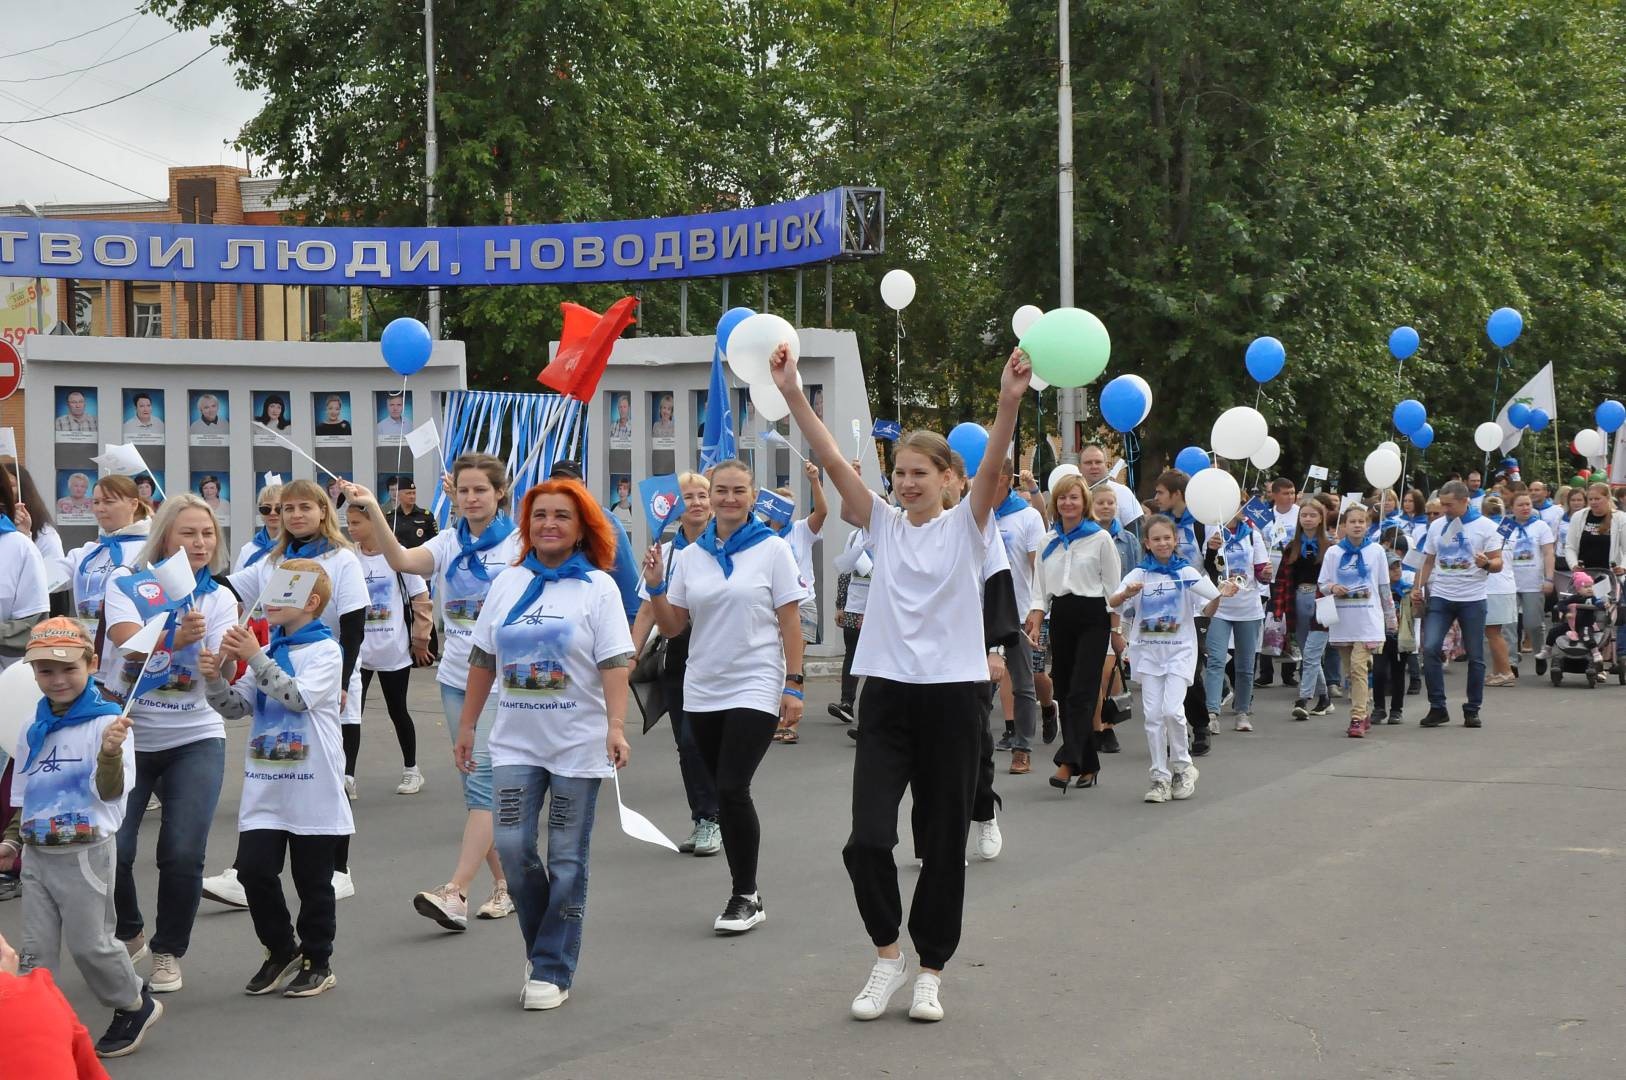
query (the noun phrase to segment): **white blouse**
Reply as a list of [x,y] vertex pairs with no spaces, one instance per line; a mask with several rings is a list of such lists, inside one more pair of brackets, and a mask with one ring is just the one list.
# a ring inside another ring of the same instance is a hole
[[1104,530],[1069,545],[1057,545],[1048,556],[1043,554],[1057,535],[1053,530],[1046,533],[1037,564],[1033,584],[1031,610],[1047,612],[1054,597],[1060,595],[1074,595],[1090,597],[1108,597],[1119,590],[1123,573],[1116,546],[1109,532]]

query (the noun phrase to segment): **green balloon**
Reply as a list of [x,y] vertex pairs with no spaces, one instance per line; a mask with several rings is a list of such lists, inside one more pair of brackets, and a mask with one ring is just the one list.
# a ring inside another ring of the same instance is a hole
[[1099,377],[1106,367],[1110,354],[1110,338],[1107,330],[1098,318],[1088,311],[1077,308],[1058,308],[1046,313],[1030,326],[1019,345],[1032,361],[1034,373],[1053,386],[1072,388],[1085,385]]

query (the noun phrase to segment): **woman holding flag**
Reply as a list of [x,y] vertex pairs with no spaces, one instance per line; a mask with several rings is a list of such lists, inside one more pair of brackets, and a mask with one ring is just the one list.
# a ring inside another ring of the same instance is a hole
[[30,515],[16,490],[15,481],[8,469],[0,469],[0,670],[21,659],[33,625],[48,614],[50,605],[45,560],[29,535]]
[[[97,482],[93,491],[92,506],[99,528],[98,539],[79,546],[66,554],[63,562],[71,583],[74,615],[93,641],[102,615],[104,595],[109,576],[115,568],[134,568],[136,555],[148,538],[151,525],[151,508],[140,498],[133,479],[122,475],[109,475]],[[118,651],[111,639],[102,643],[97,672],[98,683],[104,681],[117,665]]]

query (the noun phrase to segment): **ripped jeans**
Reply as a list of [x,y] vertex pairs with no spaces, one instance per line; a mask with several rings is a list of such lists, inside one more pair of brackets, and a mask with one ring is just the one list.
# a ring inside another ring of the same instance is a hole
[[[601,779],[562,777],[536,766],[512,765],[493,768],[495,845],[508,882],[530,964],[530,978],[570,988],[579,957],[587,895],[589,847]],[[545,864],[539,853],[538,836],[545,794],[549,796],[547,807],[547,850]]]

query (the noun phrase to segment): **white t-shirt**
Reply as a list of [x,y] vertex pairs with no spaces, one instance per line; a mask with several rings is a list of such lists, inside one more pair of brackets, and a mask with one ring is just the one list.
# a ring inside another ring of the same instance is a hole
[[0,621],[18,619],[48,612],[50,605],[45,562],[38,549],[25,531],[20,530],[0,534]]
[[[224,738],[224,721],[205,700],[204,682],[197,665],[202,646],[218,652],[225,631],[238,622],[237,600],[229,589],[218,587],[200,597],[193,597],[192,605],[206,620],[203,640],[172,652],[166,683],[137,698],[129,710],[134,723],[132,733],[138,749],[144,752],[168,750],[207,738]],[[141,625],[143,621],[132,599],[114,583],[133,572],[128,568],[118,568],[108,575],[105,596],[105,617],[108,627],[123,624]],[[142,670],[142,659],[120,656],[115,664],[102,674],[109,696],[124,700]]]
[[1511,565],[1515,577],[1516,591],[1523,593],[1541,593],[1545,579],[1545,562],[1542,549],[1545,545],[1556,543],[1555,534],[1543,519],[1532,516],[1523,533],[1515,528],[1503,552],[1504,563]]
[[1359,559],[1346,565],[1347,552],[1334,544],[1323,559],[1318,581],[1322,595],[1331,595],[1333,585],[1342,585],[1350,594],[1335,600],[1339,621],[1329,629],[1329,642],[1335,644],[1384,642],[1385,632],[1381,590],[1390,587],[1387,557],[1380,543],[1370,542],[1361,549]]
[[1460,520],[1442,516],[1430,524],[1426,537],[1424,555],[1434,555],[1434,564],[1425,586],[1427,593],[1452,602],[1469,602],[1485,599],[1488,593],[1488,573],[1474,562],[1474,555],[1501,549],[1502,541],[1496,525],[1481,515],[1465,525]]
[[[374,671],[395,671],[411,666],[410,635],[404,619],[403,602],[397,572],[391,568],[382,554],[368,555],[358,550],[357,557],[361,565],[369,600],[366,613],[365,634],[357,666]],[[405,584],[408,599],[427,593],[427,585],[419,575],[402,573],[399,577]]]
[[1486,595],[1514,595],[1518,590],[1512,554],[1513,537],[1503,538],[1498,530],[1497,542],[1492,545],[1492,549],[1500,548],[1502,552],[1502,566],[1500,571],[1488,575],[1486,581]]
[[588,580],[566,579],[550,583],[513,623],[503,624],[531,584],[534,575],[523,566],[504,570],[491,586],[471,637],[473,644],[496,657],[498,706],[489,741],[493,767],[512,765],[538,766],[563,777],[606,778],[613,775],[606,744],[608,728],[601,662],[634,652],[620,592],[612,576],[597,570],[589,571]]
[[1540,518],[1557,537],[1560,522],[1562,522],[1564,515],[1564,508],[1555,502],[1542,510],[1538,511]]
[[41,527],[38,534],[34,539],[34,543],[48,566],[55,560],[61,560],[64,556],[64,547],[59,533],[53,525],[47,524]]
[[[291,647],[287,653],[294,679],[307,709],[302,712],[289,709],[270,694],[255,711],[245,753],[245,764],[239,816],[239,830],[272,829],[300,835],[347,835],[355,832],[351,809],[343,788],[344,760],[340,715],[340,686],[342,675],[342,650],[335,639]],[[256,706],[257,682],[251,670],[233,683],[233,690],[252,707]]]
[[1021,509],[1004,517],[995,516],[994,521],[999,533],[1011,567],[1014,592],[1018,610],[1025,616],[1031,606],[1035,556],[1045,545],[1046,528],[1041,514],[1030,505],[1024,505]]
[[[93,641],[101,611],[108,577],[116,567],[133,567],[146,539],[146,530],[141,531],[120,534],[122,542],[114,547],[98,551],[99,540],[81,545],[64,555],[59,566],[68,574],[75,617]],[[109,670],[117,661],[117,648],[107,639],[99,658],[99,670]]]
[[1178,581],[1165,574],[1148,572],[1138,567],[1122,577],[1123,587],[1135,582],[1144,583],[1143,590],[1123,603],[1122,614],[1129,627],[1128,645],[1131,669],[1136,675],[1174,675],[1189,682],[1194,678],[1197,653],[1195,617],[1219,592],[1212,582],[1193,566],[1185,566],[1179,572]]
[[[126,799],[123,795],[111,800],[102,800],[96,792],[95,775],[104,731],[118,718],[114,714],[58,730],[47,737],[31,769],[22,771],[27,757],[26,733],[34,718],[31,710],[18,735],[17,744],[9,749],[16,759],[9,804],[20,810],[21,838],[26,845],[69,851],[61,845],[90,845],[113,837],[123,823]],[[135,785],[135,741],[127,736],[122,747],[125,792]]]
[[1300,506],[1295,502],[1288,510],[1284,512],[1271,508],[1272,521],[1264,528],[1264,540],[1273,572],[1279,567],[1284,553],[1296,531]]
[[711,712],[742,708],[779,715],[786,671],[777,610],[788,602],[800,605],[807,595],[789,545],[775,535],[733,556],[733,574],[725,577],[715,557],[698,545],[687,546],[673,558],[667,603],[689,611],[692,630],[683,692],[685,712]]
[[[1257,580],[1256,566],[1270,562],[1270,555],[1260,531],[1250,525],[1246,534],[1238,537],[1225,533],[1220,553],[1224,558],[1224,575],[1229,576],[1244,576],[1236,596],[1221,599],[1216,615],[1230,622],[1242,622],[1262,620],[1264,616],[1263,599],[1268,587]],[[1205,527],[1205,542],[1221,530],[1214,527]]]
[[[869,573],[860,574],[857,564],[849,575],[844,611],[852,615],[864,615],[871,586],[871,577]],[[849,532],[844,555],[856,548],[867,548],[869,544],[868,532],[860,527]],[[873,572],[873,558],[866,553],[857,563]]]
[[[249,558],[259,550],[257,544],[252,540],[242,545],[233,560],[230,573],[235,574],[247,568]],[[255,561],[255,566],[269,558],[269,550]]]
[[1206,538],[1201,536],[1199,531],[1204,527],[1194,522],[1183,525],[1170,513],[1169,518],[1175,521],[1176,544],[1176,552],[1194,568],[1201,568],[1204,563],[1204,551],[1201,545]]
[[456,572],[448,575],[448,568],[461,551],[456,529],[443,530],[422,546],[433,555],[435,576],[442,606],[444,639],[437,675],[438,683],[461,690],[466,687],[468,680],[468,660],[474,628],[482,609],[487,592],[496,578],[517,560],[521,545],[520,531],[516,530],[492,548],[479,553],[478,557],[490,580],[481,580],[464,564],[460,563]]
[[989,545],[989,534],[977,528],[969,498],[919,526],[910,524],[904,512],[873,493],[868,530],[875,549],[871,596],[877,603],[867,609],[851,673],[917,684],[986,681],[987,661],[982,632],[981,572]]

